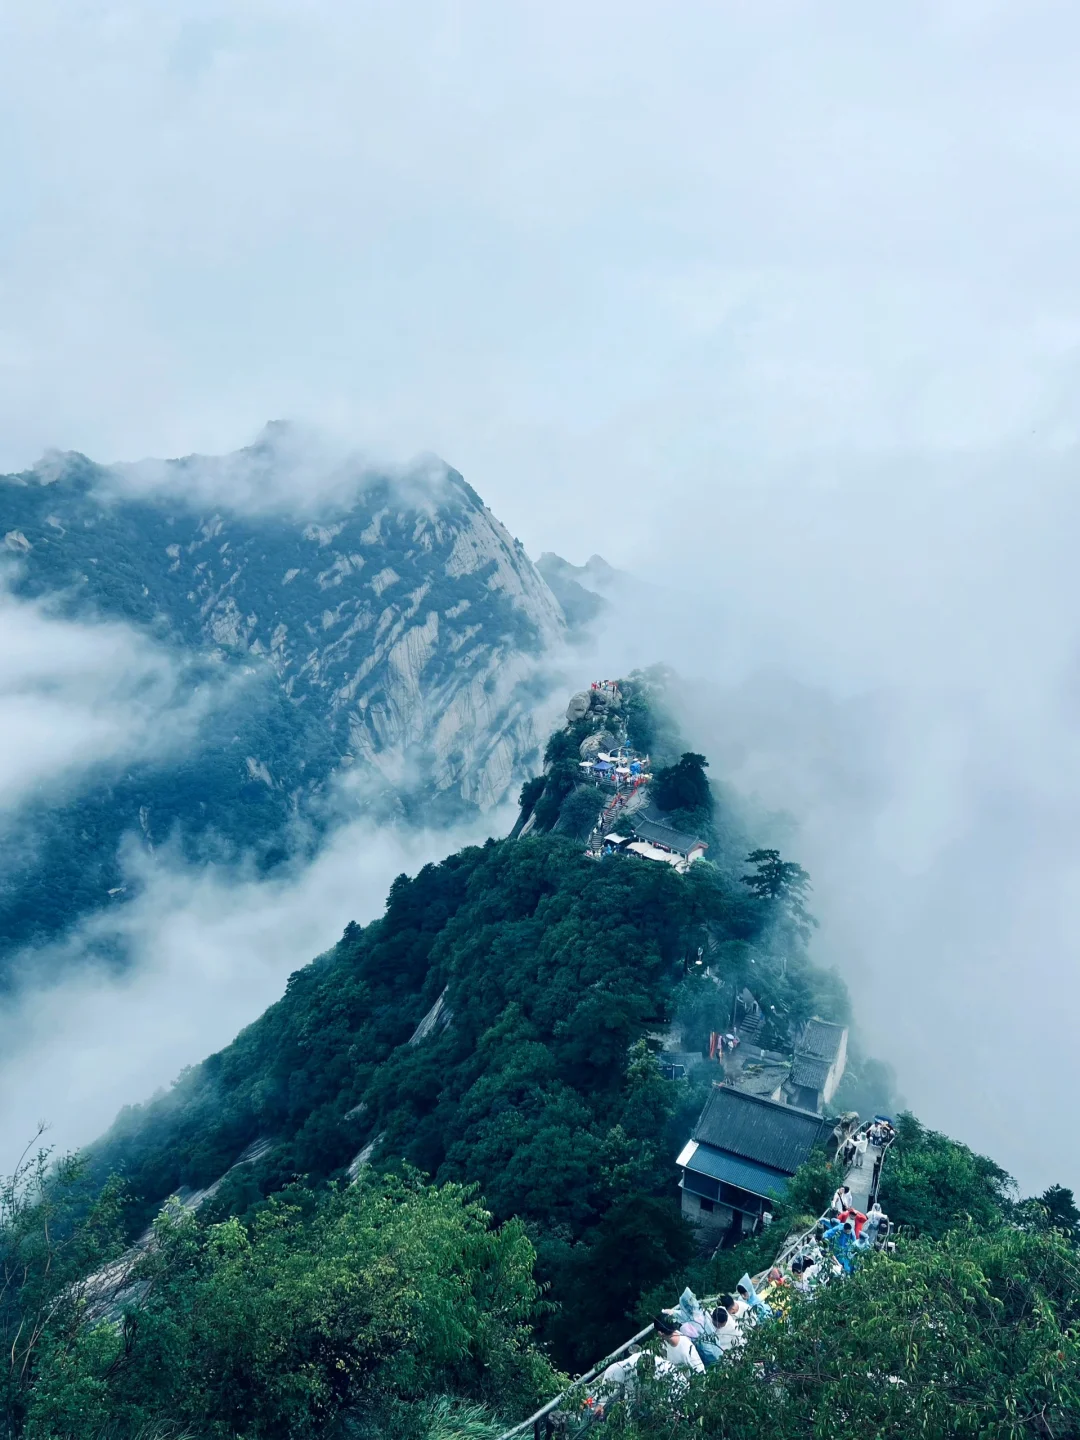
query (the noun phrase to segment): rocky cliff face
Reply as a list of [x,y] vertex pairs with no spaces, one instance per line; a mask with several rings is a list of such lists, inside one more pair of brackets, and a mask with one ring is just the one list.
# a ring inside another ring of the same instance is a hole
[[[279,468],[295,463],[272,428],[249,450],[224,459],[198,458],[122,470],[99,467],[78,455],[60,457],[43,470],[0,479],[0,535],[16,566],[15,589],[29,597],[46,596],[67,612],[119,618],[146,630],[183,657],[192,681],[217,694],[190,754],[104,778],[67,804],[94,810],[100,845],[91,860],[92,889],[102,895],[116,879],[115,844],[123,830],[138,830],[150,845],[170,834],[212,831],[236,847],[280,857],[282,827],[300,817],[317,828],[336,807],[370,804],[404,811],[495,806],[534,759],[539,741],[532,716],[539,695],[538,666],[566,634],[562,610],[529,558],[459,474],[435,461],[401,474],[338,474],[338,500],[300,518],[281,510],[252,514],[259,482],[272,488]],[[17,903],[21,884],[7,869],[6,898]],[[232,489],[244,496],[248,514],[225,506]],[[25,936],[30,918],[14,927]]]

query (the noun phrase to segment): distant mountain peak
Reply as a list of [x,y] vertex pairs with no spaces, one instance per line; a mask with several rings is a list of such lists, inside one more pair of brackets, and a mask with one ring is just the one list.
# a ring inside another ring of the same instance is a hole
[[628,574],[613,567],[599,554],[592,554],[584,565],[575,565],[556,553],[548,551],[542,554],[536,564],[542,573],[556,573],[587,588],[603,589],[630,579]]
[[569,626],[580,635],[601,615],[623,585],[631,581],[631,576],[614,568],[598,554],[593,554],[583,566],[577,566],[551,551],[542,553],[537,562],[537,568],[560,603]]
[[[367,803],[428,819],[462,806],[488,808],[506,798],[534,762],[541,738],[534,723],[540,669],[563,643],[568,625],[558,601],[524,551],[459,474],[433,456],[394,470],[377,470],[357,455],[313,447],[302,427],[275,421],[243,452],[101,468],[81,455],[54,456],[48,484],[0,483],[0,535],[20,558],[15,593],[50,600],[71,615],[126,621],[198,668],[213,660],[219,688],[235,697],[208,717],[189,753],[86,778],[81,794],[58,799],[50,820],[58,845],[41,849],[41,863],[60,877],[77,861],[81,878],[71,893],[104,896],[123,882],[116,853],[125,831],[153,844],[178,831],[195,837],[209,829],[238,851],[281,855],[284,830],[320,826],[363,793]],[[0,932],[29,939],[38,923],[23,903],[17,853],[5,858],[0,844]],[[65,804],[95,810],[75,828],[103,838],[93,856],[62,842],[73,826],[57,817]],[[309,479],[322,504],[296,504],[297,491]],[[17,924],[4,900],[21,909]]]

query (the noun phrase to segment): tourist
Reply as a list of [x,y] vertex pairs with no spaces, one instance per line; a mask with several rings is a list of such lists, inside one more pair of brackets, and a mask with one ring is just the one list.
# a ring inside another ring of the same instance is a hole
[[820,1264],[809,1255],[804,1255],[797,1258],[792,1264],[795,1287],[803,1293],[809,1295],[812,1291],[814,1282],[820,1274]]
[[873,1243],[876,1238],[881,1220],[885,1217],[879,1202],[875,1199],[868,1212],[865,1233],[868,1243]]
[[[607,1408],[616,1401],[632,1399],[636,1393],[639,1367],[646,1353],[639,1350],[624,1359],[614,1362],[603,1371],[596,1383],[596,1393],[590,1408],[594,1419],[603,1419]],[[662,1355],[653,1358],[653,1372],[656,1377],[676,1380],[675,1369]]]
[[863,1133],[856,1137],[854,1142],[855,1152],[855,1167],[860,1169],[863,1165],[863,1160],[868,1147],[868,1139],[867,1134]]
[[718,1344],[722,1352],[726,1352],[744,1343],[746,1338],[735,1318],[723,1305],[717,1307],[712,1311],[711,1319]]
[[769,1308],[757,1293],[749,1274],[746,1272],[736,1287],[737,1294],[746,1306],[748,1313],[755,1321],[768,1318],[772,1313]]
[[853,1248],[855,1239],[854,1226],[850,1220],[841,1221],[837,1220],[824,1231],[823,1237],[846,1275],[853,1274]]
[[692,1342],[685,1336],[681,1334],[673,1322],[665,1315],[658,1315],[654,1320],[654,1328],[662,1340],[662,1357],[675,1368],[684,1368],[694,1372],[703,1372],[705,1367],[701,1358]]
[[830,1204],[830,1208],[838,1213],[851,1207],[852,1199],[852,1193],[845,1181],[835,1191]]
[[678,1324],[680,1332],[694,1344],[707,1369],[720,1358],[722,1348],[716,1335],[713,1323],[702,1307],[696,1295],[687,1287],[682,1293],[678,1305],[663,1312]]
[[841,1223],[850,1222],[853,1226],[855,1237],[859,1238],[868,1219],[867,1215],[852,1207],[839,1213],[836,1220]]
[[873,1234],[870,1238],[871,1242],[880,1248],[886,1248],[886,1243],[891,1231],[891,1220],[882,1210],[877,1201],[871,1208],[868,1219],[874,1222]]

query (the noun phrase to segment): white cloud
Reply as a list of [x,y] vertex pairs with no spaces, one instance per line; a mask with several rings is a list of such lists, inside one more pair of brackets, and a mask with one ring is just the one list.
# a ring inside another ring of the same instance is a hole
[[[690,3],[670,13],[639,2],[527,7],[428,0],[413,9],[178,0],[171,5],[46,2],[0,16],[0,94],[16,119],[0,168],[5,207],[0,464],[29,464],[51,444],[109,459],[234,449],[274,415],[311,416],[397,454],[433,449],[458,466],[533,549],[558,548],[572,515],[587,553],[654,524],[647,492],[707,450],[735,446],[979,444],[1071,424],[1080,300],[1075,261],[1077,95],[1069,63],[1080,28],[1076,7],[1047,0],[989,6],[840,7],[826,19],[806,0],[756,7]],[[582,493],[618,482],[640,502],[616,518],[580,504]]]
[[[62,1150],[85,1144],[103,1132],[123,1105],[143,1100],[173,1081],[181,1069],[228,1043],[282,993],[286,976],[335,943],[350,920],[365,923],[380,914],[393,877],[509,827],[512,816],[496,814],[456,832],[374,832],[359,821],[340,828],[313,863],[284,878],[267,879],[229,869],[185,866],[174,854],[132,854],[129,861],[139,885],[135,900],[89,918],[70,940],[35,959],[76,962],[60,982],[39,989],[28,983],[0,1013],[0,1174],[32,1136],[38,1119],[51,1121],[48,1140]],[[96,959],[103,945],[123,952],[130,963],[122,973],[102,969]]]
[[1077,1067],[1073,1039],[1080,1016],[1078,881],[1080,874],[1080,625],[1073,545],[1080,522],[1076,452],[1015,451],[947,456],[916,451],[885,460],[844,456],[751,460],[714,482],[671,487],[667,514],[636,558],[641,571],[683,590],[637,602],[632,589],[613,621],[608,656],[618,655],[620,668],[664,658],[687,676],[685,733],[712,758],[714,773],[756,801],[760,815],[784,811],[796,822],[781,843],[812,872],[822,930],[813,942],[818,959],[838,965],[852,989],[857,1019],[870,1050],[893,1063],[901,1090],[921,1117],[994,1156],[1030,1191],[1057,1181],[1080,1188],[1077,1162],[1057,1142],[1070,1125]]
[[76,783],[80,775],[99,764],[163,753],[189,736],[209,696],[184,695],[182,675],[172,656],[128,625],[114,622],[73,621],[52,613],[43,605],[13,596],[0,574],[0,796],[0,814],[34,797],[48,801],[59,786]]
[[[101,459],[233,449],[274,415],[311,416],[397,454],[432,449],[457,465],[525,544],[686,579],[691,593],[663,630],[646,613],[619,628],[626,659],[666,659],[731,689],[715,735],[746,782],[798,812],[822,907],[875,1043],[896,1061],[904,1089],[925,1114],[1043,1179],[1055,1164],[1075,1082],[1075,723],[1073,542],[1080,317],[1077,46],[1080,10],[1062,0],[955,0],[907,5],[594,3],[369,5],[193,0],[153,7],[131,0],[45,1],[0,12],[0,116],[11,139],[0,158],[0,465],[29,465],[46,446],[76,447]],[[742,688],[762,662],[821,693]]]
[[[420,455],[402,463],[354,446],[343,436],[305,424],[281,420],[269,422],[247,446],[222,456],[189,455],[178,461],[150,459],[114,465],[101,476],[100,492],[105,499],[159,496],[191,508],[220,507],[236,512],[304,517],[351,506],[372,481],[393,478],[401,504],[434,512],[445,499],[448,474],[446,464],[434,456]],[[44,463],[51,468],[64,465],[65,456],[48,455]]]

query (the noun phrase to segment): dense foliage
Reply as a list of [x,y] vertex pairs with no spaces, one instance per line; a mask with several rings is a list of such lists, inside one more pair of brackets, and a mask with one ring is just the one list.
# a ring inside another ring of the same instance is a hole
[[680,814],[701,815],[709,820],[713,810],[713,800],[706,771],[709,762],[704,756],[687,751],[671,766],[663,767],[656,772],[653,784],[656,802],[665,812]]
[[[1011,1179],[996,1163],[901,1113],[881,1184],[881,1200],[894,1225],[895,1247],[860,1259],[853,1278],[817,1291],[811,1300],[792,1292],[783,1301],[783,1317],[756,1330],[740,1361],[711,1370],[676,1407],[663,1386],[647,1387],[630,1408],[618,1404],[605,1421],[612,1439],[688,1440],[705,1432],[729,1440],[863,1439],[866,1435],[938,1437],[1075,1437],[1080,1435],[1080,1216],[1070,1191],[1056,1184],[1039,1197],[1015,1202]],[[800,1169],[777,1211],[773,1229],[689,1268],[684,1277],[700,1295],[732,1290],[740,1274],[766,1269],[785,1235],[800,1232],[824,1209],[841,1172],[821,1153]],[[659,1293],[647,1298],[653,1308],[664,1301]]]
[[[519,1221],[494,1229],[487,1211],[461,1186],[430,1187],[409,1174],[400,1179],[364,1177],[355,1185],[312,1192],[295,1187],[266,1203],[247,1225],[234,1217],[215,1225],[187,1210],[167,1207],[157,1218],[150,1243],[123,1263],[72,1289],[68,1272],[49,1273],[43,1258],[49,1228],[42,1213],[21,1231],[22,1253],[37,1257],[34,1285],[13,1289],[11,1305],[0,1313],[0,1337],[11,1352],[4,1409],[5,1432],[39,1440],[95,1440],[102,1434],[184,1433],[219,1439],[314,1436],[345,1415],[361,1416],[378,1434],[426,1435],[427,1401],[484,1402],[507,1412],[531,1406],[555,1387],[556,1377],[530,1338],[540,1296],[532,1273],[534,1253]],[[92,1228],[48,1201],[49,1218],[78,1237]],[[33,1351],[23,1363],[29,1333],[34,1336]]]
[[[817,1151],[792,1180],[769,1231],[707,1257],[678,1211],[674,1163],[711,1080],[665,1082],[656,1061],[657,1035],[677,1016],[687,1045],[705,1045],[748,983],[763,1006],[765,1043],[785,1048],[806,1017],[849,1018],[842,982],[809,962],[808,875],[773,850],[745,851],[731,873],[705,862],[683,874],[628,854],[587,859],[578,840],[556,832],[472,847],[393,883],[384,915],[291,977],[284,997],[224,1050],[184,1075],[167,1095],[124,1112],[86,1162],[31,1166],[0,1192],[0,1342],[7,1434],[20,1440],[90,1440],[171,1434],[268,1440],[329,1434],[397,1440],[489,1440],[561,1385],[552,1363],[582,1371],[687,1285],[713,1295],[768,1265],[786,1234],[798,1233],[824,1209],[841,1173],[827,1153]],[[1080,1211],[1062,1186],[1022,1202],[998,1165],[903,1114],[880,1198],[899,1231],[894,1252],[866,1257],[850,1281],[830,1285],[810,1302],[792,1295],[783,1318],[757,1329],[741,1362],[716,1366],[674,1402],[669,1388],[644,1384],[633,1406],[615,1405],[602,1424],[613,1440],[689,1440],[693,1437],[1009,1436],[1080,1436]],[[522,791],[522,821],[551,795],[561,769],[572,781],[547,818],[564,828],[585,721],[552,737],[545,774]],[[704,758],[675,747],[661,773],[688,815],[717,824]],[[631,682],[624,695],[646,729],[654,712]],[[870,1094],[887,1082],[862,1059],[857,1083]],[[206,1191],[198,1210],[163,1201]]]
[[[595,821],[597,791],[577,789],[579,745],[605,721],[602,710],[555,732],[547,746],[545,775],[522,788],[522,822],[534,811],[537,827],[556,831],[470,849],[393,883],[384,918],[363,929],[351,925],[336,949],[291,978],[285,997],[227,1048],[184,1077],[166,1097],[124,1113],[94,1157],[101,1175],[120,1167],[138,1198],[134,1223],[143,1224],[169,1193],[215,1186],[206,1214],[248,1214],[298,1175],[318,1184],[361,1162],[384,1168],[410,1163],[436,1180],[478,1184],[498,1220],[516,1216],[526,1223],[551,1300],[580,1312],[577,1326],[548,1328],[557,1359],[579,1365],[619,1337],[642,1294],[676,1274],[689,1261],[692,1237],[680,1215],[673,1160],[701,1104],[709,1081],[675,1087],[662,1079],[646,1039],[676,1017],[706,1046],[709,1032],[725,1024],[736,992],[751,983],[781,1041],[810,1014],[846,1019],[847,1001],[840,981],[810,964],[801,935],[777,927],[784,905],[707,863],[683,875],[628,854],[592,860],[581,853],[581,839]],[[671,766],[679,796],[711,814],[704,758],[688,752]],[[676,738],[654,694],[661,677],[623,682],[623,699]],[[634,1265],[613,1266],[607,1257],[633,1249]],[[256,1159],[233,1165],[254,1144]],[[708,949],[708,974],[694,962]]]
[[758,1328],[738,1363],[718,1366],[697,1381],[678,1406],[660,1386],[630,1413],[618,1405],[605,1423],[610,1439],[688,1440],[705,1434],[725,1440],[792,1440],[866,1440],[866,1436],[1031,1440],[1035,1437],[1075,1437],[1080,1431],[1080,1269],[1077,1254],[1060,1234],[997,1226],[987,1230],[971,1225],[951,1229],[937,1241],[925,1237],[901,1243],[894,1255],[870,1258],[849,1281],[833,1284],[810,1300],[792,1296],[784,1320]]
[[0,1434],[18,1433],[26,1414],[27,1401],[40,1371],[45,1351],[61,1336],[77,1337],[81,1332],[85,1307],[86,1277],[117,1258],[122,1252],[121,1218],[122,1188],[112,1179],[100,1188],[90,1183],[85,1164],[70,1156],[50,1166],[48,1152],[40,1151],[20,1161],[14,1174],[0,1181],[0,1420],[6,1427]]
[[899,1142],[882,1177],[881,1202],[891,1216],[909,1232],[937,1239],[958,1223],[969,1220],[982,1229],[992,1229],[1010,1213],[1012,1181],[1010,1176],[990,1159],[972,1152],[969,1148],[923,1126],[910,1114],[899,1119]]
[[[101,1174],[120,1167],[140,1200],[139,1225],[173,1190],[203,1188],[218,1180],[252,1141],[269,1140],[267,1154],[232,1171],[209,1203],[211,1214],[244,1213],[301,1173],[314,1181],[338,1175],[363,1147],[377,1166],[406,1161],[440,1181],[477,1182],[497,1218],[521,1217],[538,1248],[540,1276],[558,1302],[574,1305],[589,1294],[590,1330],[553,1337],[559,1358],[586,1363],[594,1347],[616,1339],[640,1292],[597,1260],[625,1224],[618,1206],[644,1200],[655,1238],[642,1288],[660,1282],[686,1262],[686,1233],[676,1212],[673,1162],[703,1095],[665,1082],[643,1041],[686,1006],[717,1027],[748,975],[795,1020],[844,1005],[842,989],[797,951],[758,975],[753,942],[770,918],[745,887],[704,864],[684,876],[629,855],[591,861],[569,840],[530,837],[469,849],[393,883],[384,918],[363,929],[351,925],[336,949],[291,978],[285,997],[230,1046],[181,1079],[169,1096],[123,1114],[94,1157]],[[713,978],[687,974],[688,961],[706,934],[716,949]],[[412,1045],[413,1031],[441,997],[431,1034]]]

